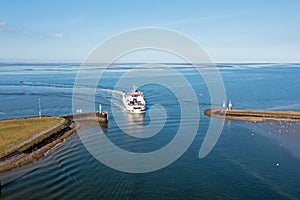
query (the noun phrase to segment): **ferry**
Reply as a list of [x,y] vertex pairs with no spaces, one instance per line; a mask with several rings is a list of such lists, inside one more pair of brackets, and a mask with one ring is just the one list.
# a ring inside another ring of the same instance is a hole
[[144,113],[145,111],[145,106],[146,104],[144,99],[144,95],[142,92],[138,91],[137,90],[135,86],[133,86],[133,90],[131,92],[125,93],[124,94],[122,100],[123,98],[123,103],[127,111],[131,113]]

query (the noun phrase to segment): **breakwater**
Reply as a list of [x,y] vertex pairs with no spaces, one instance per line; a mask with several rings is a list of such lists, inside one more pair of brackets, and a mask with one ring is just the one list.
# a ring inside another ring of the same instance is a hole
[[[89,112],[90,113],[85,113],[65,115],[60,117],[65,119],[64,123],[54,125],[53,127],[49,129],[35,134],[28,140],[23,142],[22,146],[15,146],[13,151],[1,157],[0,158],[0,174],[11,170],[31,163],[40,159],[50,150],[58,144],[62,143],[66,139],[74,133],[75,133],[78,128],[80,128],[80,123],[76,123],[81,120],[85,121],[94,120],[98,120],[99,123],[107,125],[108,119],[107,114],[99,116],[99,113]],[[19,119],[13,119],[17,124]],[[39,120],[39,117],[33,118],[34,119]]]
[[274,110],[253,110],[235,109],[229,110],[222,108],[212,108],[214,109],[209,109],[205,110],[204,114],[207,116],[219,118],[224,118],[230,120],[248,121],[253,122],[262,122],[270,120],[283,121],[300,121],[300,112],[294,111],[286,111],[282,110],[278,111]]
[[67,115],[61,116],[67,120],[73,121],[76,120],[92,120],[96,121],[96,120],[100,123],[108,123],[108,113],[106,112],[86,112],[88,113],[83,113]]
[[46,132],[42,135],[29,141],[21,147],[17,147],[14,151],[0,158],[0,174],[6,172],[11,171],[11,170],[31,163],[40,159],[50,150],[56,145],[63,142],[67,138],[73,134],[79,128],[78,124],[71,121],[66,121],[66,123],[50,130]]

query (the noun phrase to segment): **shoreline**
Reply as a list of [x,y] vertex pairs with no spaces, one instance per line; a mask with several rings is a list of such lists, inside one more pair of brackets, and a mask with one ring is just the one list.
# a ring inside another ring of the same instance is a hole
[[45,156],[49,151],[58,144],[62,143],[63,142],[75,132],[77,131],[75,130],[71,130],[67,132],[65,132],[62,136],[58,138],[38,149],[29,153],[23,153],[0,163],[0,174],[2,174],[13,170],[14,169],[27,165],[39,160]]
[[206,109],[204,112],[205,115],[211,117],[220,118],[230,120],[234,120],[250,122],[263,122],[271,120],[278,121],[300,121],[300,112],[292,111],[286,111],[282,110],[278,111],[268,110],[251,110],[237,109],[227,110],[223,108],[214,108],[212,109]]
[[[6,159],[10,158],[8,157],[13,157],[15,153],[19,151],[24,148],[30,144],[34,141],[36,141],[40,139],[44,136],[56,130],[62,129],[66,127],[68,123],[68,121],[66,118],[62,117],[56,117],[54,118],[59,118],[63,120],[61,123],[58,123],[54,125],[53,126],[36,133],[36,134],[31,135],[29,138],[24,141],[20,143],[15,145],[10,151],[5,153],[4,155],[2,154],[0,154],[0,163]],[[29,119],[34,119],[38,117],[27,117],[25,118],[7,119],[8,120],[14,120],[14,121],[16,124],[18,120]],[[0,120],[2,121],[6,121],[6,119],[4,120]],[[48,116],[42,116],[45,117],[50,117]]]
[[[79,124],[64,117],[61,117],[65,119],[65,123],[61,124],[57,124],[50,129],[45,130],[38,133],[33,136],[30,141],[23,142],[21,146],[16,147],[14,151],[0,158],[3,161],[0,161],[0,174],[8,172],[12,170],[32,163],[39,160],[44,157],[47,152],[51,150],[54,146],[62,142],[73,134],[79,128]],[[37,142],[36,141],[43,136],[47,136],[47,137]],[[49,137],[47,134],[51,134]]]
[[[88,113],[72,114],[60,116],[56,116],[64,119],[64,122],[57,124],[52,127],[42,131],[35,134],[29,139],[25,141],[20,145],[16,146],[13,151],[1,157],[0,158],[0,175],[7,172],[11,171],[14,169],[30,164],[39,160],[45,156],[57,145],[64,142],[68,138],[80,128],[80,124],[75,121],[90,121],[90,120],[98,122],[100,126],[107,127],[108,119],[106,114],[105,119],[101,118],[94,112],[86,112]],[[26,118],[19,118],[14,120],[25,119]],[[34,118],[32,117],[25,117],[28,118]]]

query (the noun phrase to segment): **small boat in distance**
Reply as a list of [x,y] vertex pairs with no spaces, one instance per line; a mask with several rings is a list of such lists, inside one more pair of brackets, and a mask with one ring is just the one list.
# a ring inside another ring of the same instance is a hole
[[122,99],[123,101],[123,103],[127,111],[128,111],[131,113],[144,113],[145,111],[145,106],[146,104],[144,99],[144,95],[142,92],[138,91],[137,90],[135,86],[133,86],[133,90],[130,92],[124,94]]

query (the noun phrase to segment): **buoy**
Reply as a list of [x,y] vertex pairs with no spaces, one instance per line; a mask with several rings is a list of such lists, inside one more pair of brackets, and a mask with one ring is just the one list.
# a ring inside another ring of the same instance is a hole
[[279,165],[279,163],[276,163],[277,168]]

